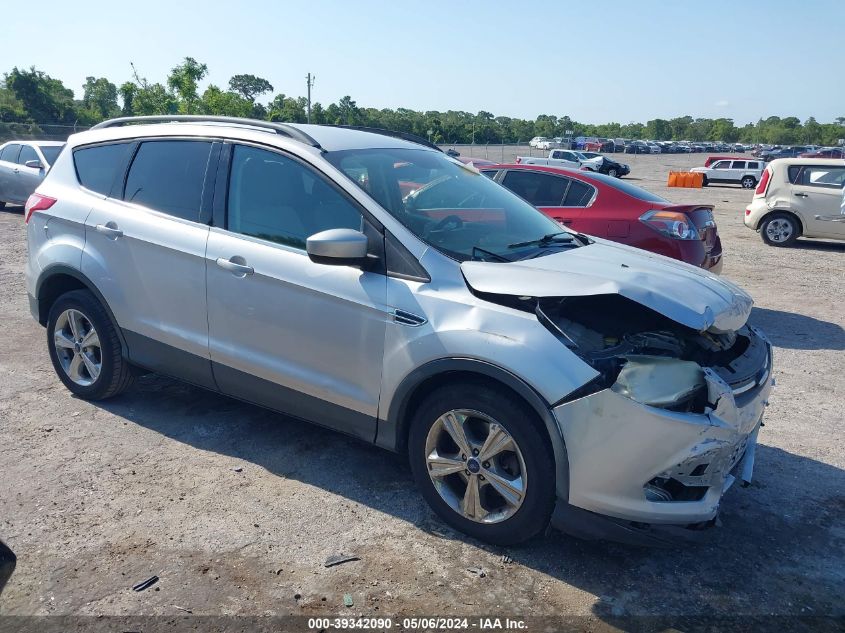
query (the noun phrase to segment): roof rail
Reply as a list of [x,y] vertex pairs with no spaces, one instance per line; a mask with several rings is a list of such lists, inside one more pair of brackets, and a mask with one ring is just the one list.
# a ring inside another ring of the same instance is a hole
[[104,121],[95,125],[90,129],[101,129],[139,123],[154,123],[181,122],[201,124],[206,123],[217,123],[244,126],[271,131],[322,150],[321,145],[312,137],[296,127],[283,123],[264,121],[253,119],[226,116],[206,115],[152,115],[146,116],[120,117]]
[[428,147],[442,152],[443,150],[435,144],[425,139],[414,134],[378,128],[362,126],[334,124],[323,124],[329,127],[335,127],[344,129],[348,129],[382,135],[397,138]]

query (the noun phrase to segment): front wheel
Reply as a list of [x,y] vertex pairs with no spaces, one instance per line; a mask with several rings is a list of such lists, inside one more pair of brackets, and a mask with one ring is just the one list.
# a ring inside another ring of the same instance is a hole
[[92,293],[86,290],[75,290],[64,294],[52,305],[48,318],[47,331],[49,354],[57,375],[69,390],[84,400],[102,400],[119,394],[132,384],[133,376],[130,366],[123,357],[120,341],[116,329],[104,308]]
[[618,177],[618,172],[616,168],[611,168],[607,170],[607,175],[611,177]]
[[800,228],[795,217],[790,214],[784,213],[775,213],[765,218],[760,228],[761,237],[766,244],[779,247],[788,246],[794,243],[797,239],[800,233]]
[[704,175],[702,179],[702,186],[705,187],[709,185],[709,183],[708,179],[706,175]]
[[428,504],[447,524],[473,537],[499,545],[515,544],[530,539],[547,526],[553,507],[555,496],[555,476],[554,461],[547,437],[535,413],[514,394],[482,384],[467,382],[442,387],[429,394],[418,409],[411,423],[408,448],[411,468],[416,482]]

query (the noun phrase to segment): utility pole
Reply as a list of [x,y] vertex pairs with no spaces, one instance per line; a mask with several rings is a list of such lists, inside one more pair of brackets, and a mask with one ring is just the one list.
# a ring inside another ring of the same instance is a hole
[[311,89],[314,85],[315,77],[312,77],[311,73],[309,72],[306,77],[307,83],[307,123],[311,124]]

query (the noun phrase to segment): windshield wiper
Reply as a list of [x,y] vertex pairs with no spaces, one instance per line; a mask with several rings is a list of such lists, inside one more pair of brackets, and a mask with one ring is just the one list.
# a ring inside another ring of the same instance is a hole
[[501,255],[473,245],[472,252],[472,260],[476,260],[477,253],[488,256],[494,258],[499,261],[504,262],[509,262],[514,261]]
[[[545,235],[540,239],[514,243],[508,245],[507,248],[517,248],[529,246],[544,246],[559,242],[570,243],[574,240],[572,236],[569,232],[564,231]],[[565,238],[561,236],[566,236]]]

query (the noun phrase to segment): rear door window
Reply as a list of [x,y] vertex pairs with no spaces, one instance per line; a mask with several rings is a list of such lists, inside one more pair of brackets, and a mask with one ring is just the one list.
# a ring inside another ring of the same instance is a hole
[[91,191],[108,196],[111,192],[118,174],[122,175],[132,143],[127,142],[79,148],[73,152],[73,158],[78,180],[82,186]]
[[35,149],[28,145],[22,145],[20,153],[18,158],[17,163],[24,166],[26,162],[34,160],[41,161]]
[[823,165],[825,166],[796,166],[790,167],[790,180],[793,184],[805,186],[838,189],[842,189],[845,182],[845,166]]
[[17,144],[11,144],[4,147],[0,154],[0,160],[15,163],[17,160],[21,145]]
[[746,162],[744,161],[734,161],[732,165],[733,170],[734,169],[745,169],[746,167]]
[[562,202],[567,190],[569,179],[551,174],[536,172],[514,170],[507,173],[502,183],[506,187],[534,206],[562,206]]
[[198,221],[206,172],[211,154],[212,143],[208,141],[178,141],[153,141],[142,143],[132,163],[126,181],[124,200],[191,221]]

